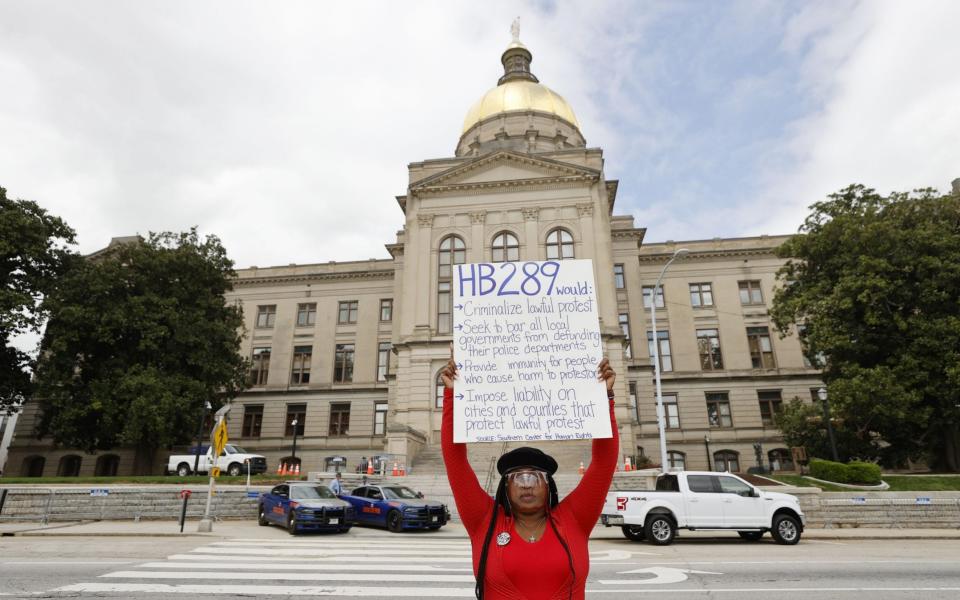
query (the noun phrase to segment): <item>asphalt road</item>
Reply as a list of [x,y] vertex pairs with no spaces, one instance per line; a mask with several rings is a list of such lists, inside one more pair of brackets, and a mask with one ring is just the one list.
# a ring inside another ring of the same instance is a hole
[[[397,534],[356,528],[345,536],[305,535],[292,538],[279,528],[251,528],[239,537],[206,538],[196,537],[0,537],[0,598],[29,598],[100,597],[150,599],[190,598],[215,599],[309,595],[339,598],[473,598],[473,584],[467,539],[447,533]],[[805,540],[793,547],[778,546],[767,538],[752,544],[732,535],[708,539],[687,537],[666,548],[612,538],[591,540],[592,565],[587,588],[587,598],[641,598],[660,595],[674,599],[773,598],[777,600],[960,598],[960,540]]]

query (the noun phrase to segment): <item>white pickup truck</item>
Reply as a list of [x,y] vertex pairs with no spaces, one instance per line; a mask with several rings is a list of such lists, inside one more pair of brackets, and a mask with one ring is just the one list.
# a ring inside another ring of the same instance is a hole
[[[265,457],[261,455],[251,454],[240,448],[228,443],[215,465],[223,472],[232,476],[245,475],[247,471],[247,465],[244,461],[249,461],[249,470],[252,475],[266,472],[267,466]],[[191,474],[196,460],[196,447],[193,447],[189,454],[173,455],[169,457],[166,471],[184,477]],[[208,473],[212,462],[212,448],[205,445],[200,447],[199,463],[197,469],[197,473]]]
[[671,544],[679,529],[736,531],[744,540],[757,541],[768,531],[777,543],[791,545],[799,541],[806,522],[797,497],[791,495],[759,490],[742,479],[729,473],[707,472],[680,472],[663,474],[658,477],[655,491],[612,491],[608,493],[600,521],[606,526],[621,526],[624,536],[634,541],[648,540],[657,546]]

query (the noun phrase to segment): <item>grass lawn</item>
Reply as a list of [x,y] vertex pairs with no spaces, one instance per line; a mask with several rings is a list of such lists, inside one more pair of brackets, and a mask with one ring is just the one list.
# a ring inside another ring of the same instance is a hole
[[[116,477],[0,477],[0,487],[15,484],[45,485],[54,484],[76,484],[80,485],[93,484],[174,484],[178,485],[191,484],[196,485],[209,483],[208,476],[190,476],[186,477],[172,476],[118,476]],[[270,474],[263,474],[250,476],[251,485],[269,485],[286,481],[299,479],[295,477],[282,477]],[[217,478],[217,484],[246,485],[246,475],[234,477],[222,476]],[[299,480],[306,480],[306,475],[300,475]]]
[[890,491],[960,491],[960,475],[919,476],[903,475],[885,475],[881,478],[890,485]]
[[785,474],[774,474],[766,476],[782,483],[798,487],[816,487],[820,488],[824,491],[853,491],[839,487],[827,484],[821,484],[805,478],[799,475]]
[[[889,491],[960,491],[960,475],[924,476],[898,475],[884,475],[881,479],[890,485]],[[835,491],[850,492],[857,491],[827,484],[821,484],[802,477],[798,475],[776,474],[768,477],[786,484],[801,487],[819,487],[825,491]]]

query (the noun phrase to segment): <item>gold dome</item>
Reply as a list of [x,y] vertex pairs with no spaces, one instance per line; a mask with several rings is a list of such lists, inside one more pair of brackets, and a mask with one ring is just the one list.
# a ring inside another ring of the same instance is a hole
[[535,111],[551,114],[572,124],[579,130],[580,126],[570,105],[558,94],[541,84],[527,80],[519,79],[504,82],[486,93],[468,112],[464,121],[462,135],[479,122],[501,113]]

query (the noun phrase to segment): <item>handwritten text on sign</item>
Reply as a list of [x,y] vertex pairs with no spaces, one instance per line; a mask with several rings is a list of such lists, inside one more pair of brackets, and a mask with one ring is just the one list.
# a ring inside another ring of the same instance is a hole
[[567,260],[563,261],[456,265],[453,278],[454,352],[460,376],[455,385],[454,440],[460,442],[540,441],[602,438],[612,436],[604,384],[598,380],[596,371],[603,354],[592,265],[592,260]]

